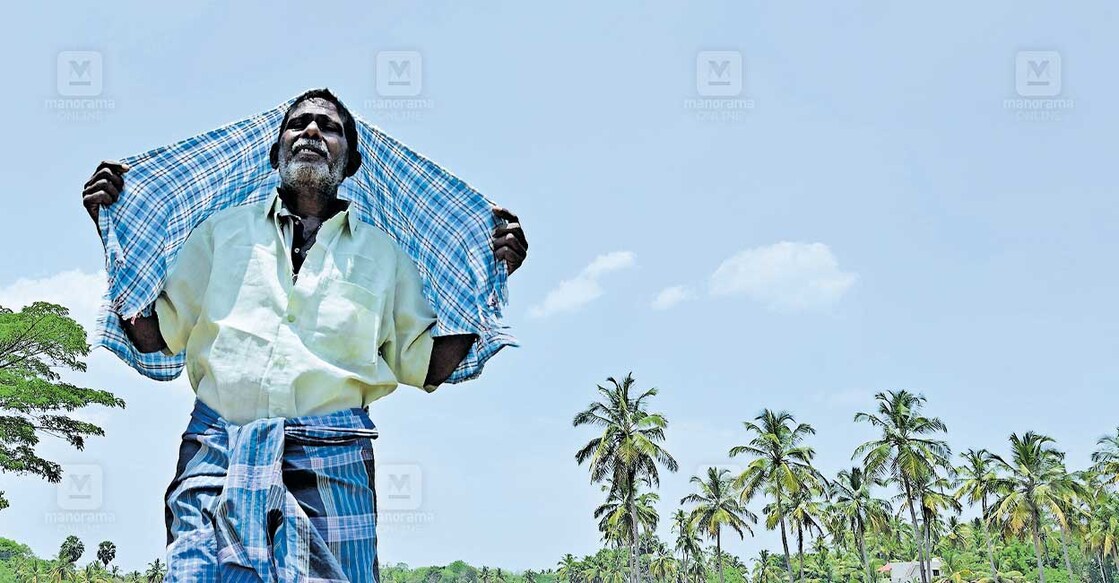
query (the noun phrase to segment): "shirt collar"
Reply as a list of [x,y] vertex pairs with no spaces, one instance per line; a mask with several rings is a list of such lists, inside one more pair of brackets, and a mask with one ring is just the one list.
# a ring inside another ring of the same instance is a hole
[[[275,187],[272,191],[265,205],[266,215],[268,218],[279,217],[287,217],[296,216],[286,206],[279,194],[279,189]],[[352,204],[349,200],[338,198],[341,209],[338,214],[344,215],[346,225],[352,234],[356,228],[356,224],[358,220],[355,214],[349,211]]]

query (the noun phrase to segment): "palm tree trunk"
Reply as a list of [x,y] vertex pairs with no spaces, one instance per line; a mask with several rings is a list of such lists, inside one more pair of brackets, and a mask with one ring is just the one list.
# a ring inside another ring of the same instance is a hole
[[1098,557],[1098,564],[1101,577],[1101,583],[1108,583],[1106,572],[1104,565],[1104,559],[1101,553]]
[[779,515],[779,520],[781,533],[781,537],[788,576],[790,583],[795,582],[793,575],[790,555],[787,541],[785,520],[782,503],[781,491],[779,487],[776,490],[776,495],[777,511]]
[[804,581],[804,569],[803,546],[803,525],[798,522],[797,527],[798,560],[798,581]]
[[1068,573],[1070,582],[1075,582],[1079,580],[1074,574],[1069,554],[1068,546],[1065,529],[1063,525],[1059,525],[1060,529],[1062,548],[1064,561],[1067,573]]
[[721,541],[721,528],[716,532],[717,552],[717,566],[719,573],[719,577],[720,583],[724,583],[724,576],[722,564]]
[[992,578],[995,583],[999,583],[998,572],[993,553],[993,547],[987,522],[988,508],[985,493],[981,499],[981,505],[982,513],[981,524],[986,546],[987,553],[991,569]]
[[918,547],[918,556],[919,568],[922,583],[929,583],[924,563],[922,549],[922,538],[919,530],[912,493],[908,479],[903,476],[902,480],[904,492],[907,499],[909,512],[911,518],[914,540]]
[[1045,579],[1043,565],[1043,555],[1040,534],[1040,518],[1037,511],[1032,511],[1033,527],[1033,535],[1037,567],[1039,578],[1039,583],[1045,583]]
[[628,503],[632,527],[632,548],[631,559],[632,571],[631,580],[635,583],[640,583],[639,537],[635,497],[636,493],[635,485],[631,476],[629,483],[629,490]]
[[865,544],[865,535],[860,527],[859,529],[856,529],[856,541],[859,549],[863,570],[863,574],[865,578],[865,583],[873,583],[869,565],[867,558]]

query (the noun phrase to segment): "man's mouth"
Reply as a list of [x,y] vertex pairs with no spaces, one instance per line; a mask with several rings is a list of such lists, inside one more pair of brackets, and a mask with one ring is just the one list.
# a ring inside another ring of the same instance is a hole
[[292,153],[293,157],[297,156],[302,152],[309,152],[325,159],[328,157],[328,153],[325,147],[320,143],[309,141],[297,141],[295,145],[292,148]]

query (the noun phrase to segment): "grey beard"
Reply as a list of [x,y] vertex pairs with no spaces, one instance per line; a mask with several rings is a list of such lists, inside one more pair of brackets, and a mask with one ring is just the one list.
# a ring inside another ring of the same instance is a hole
[[320,164],[301,161],[291,161],[291,154],[280,152],[279,171],[282,185],[286,188],[293,189],[310,189],[325,195],[333,195],[344,178],[344,170],[341,160],[332,160],[327,168]]

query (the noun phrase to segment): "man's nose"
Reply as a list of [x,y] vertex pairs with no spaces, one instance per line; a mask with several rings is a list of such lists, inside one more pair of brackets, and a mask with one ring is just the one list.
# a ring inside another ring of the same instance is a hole
[[313,121],[307,125],[302,132],[301,137],[320,140],[322,139],[322,135],[317,123]]

